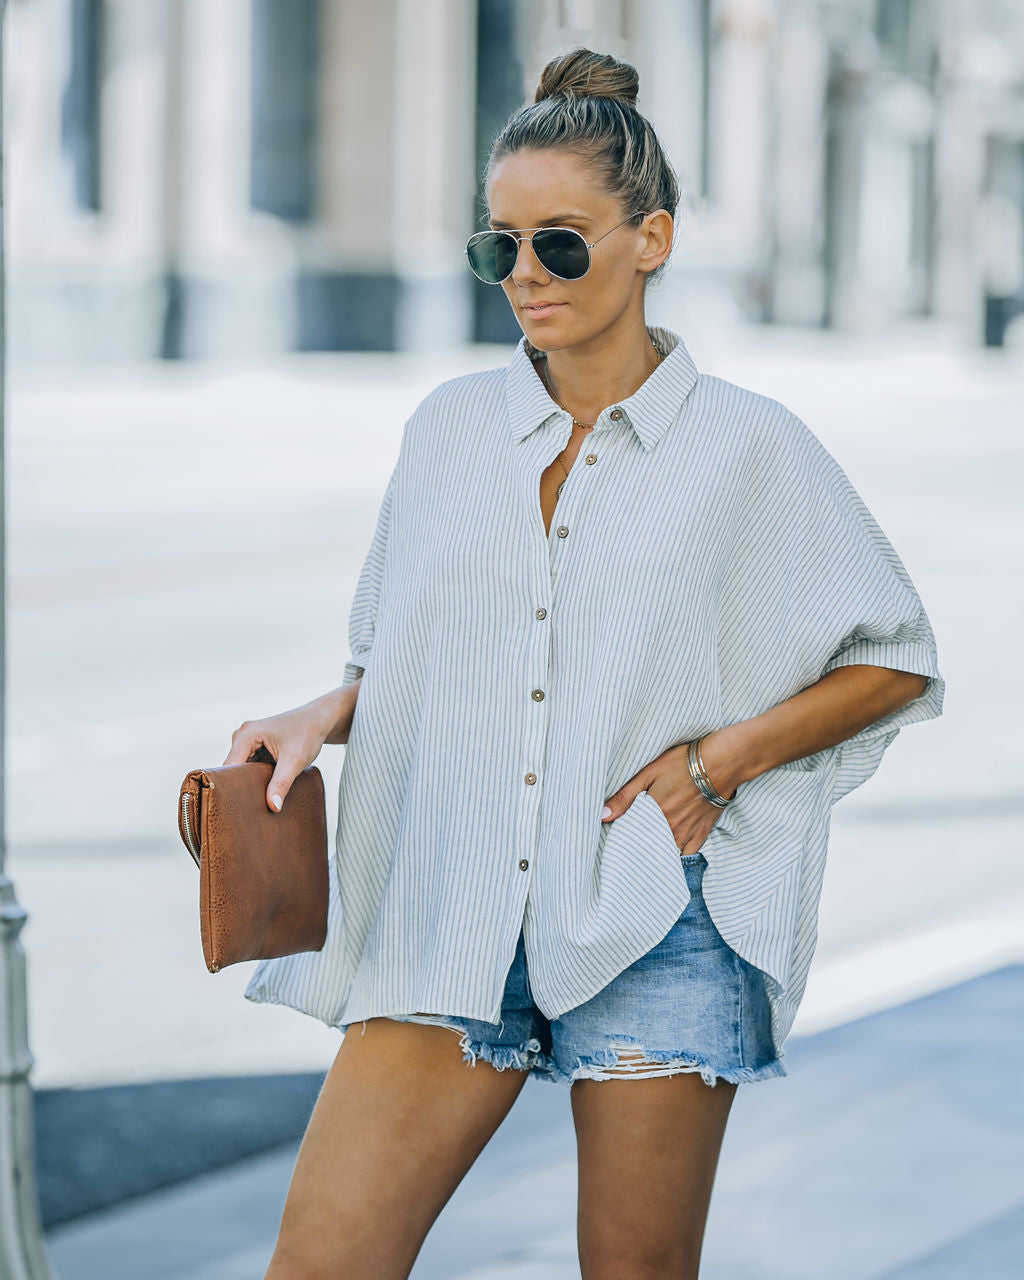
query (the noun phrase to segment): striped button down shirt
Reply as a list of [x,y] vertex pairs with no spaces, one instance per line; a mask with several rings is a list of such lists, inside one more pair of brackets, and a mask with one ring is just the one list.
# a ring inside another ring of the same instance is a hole
[[705,905],[727,944],[765,973],[777,1053],[791,1028],[812,959],[832,804],[871,775],[901,726],[940,715],[944,688],[930,622],[906,569],[842,469],[807,426],[779,402],[698,370],[678,334],[652,327],[651,336],[667,356],[634,394],[604,409],[570,470],[546,535],[539,500],[540,475],[570,440],[571,417],[551,400],[521,339],[508,366],[447,381],[430,394],[408,420],[352,603],[344,684],[363,676],[341,773],[327,945],[320,951],[259,962],[245,998],[290,1005],[341,1028],[376,1015],[428,1012],[499,1022],[503,988],[522,928],[534,1002],[551,1019],[589,999],[666,936],[691,896],[673,831],[659,804],[645,791],[612,823],[599,818],[605,800],[665,749],[766,711],[841,665],[867,663],[929,676],[922,696],[837,745],[744,782],[703,843]]

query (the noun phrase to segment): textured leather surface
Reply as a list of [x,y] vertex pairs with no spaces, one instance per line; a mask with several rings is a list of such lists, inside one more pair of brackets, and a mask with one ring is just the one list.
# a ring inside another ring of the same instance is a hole
[[241,961],[321,950],[326,942],[329,887],[325,798],[322,774],[311,764],[294,781],[278,814],[266,806],[265,795],[275,765],[258,760],[240,764],[192,771],[184,778],[179,795],[179,834],[188,848],[182,821],[182,798],[187,794],[200,840],[200,929],[204,958],[211,973]]

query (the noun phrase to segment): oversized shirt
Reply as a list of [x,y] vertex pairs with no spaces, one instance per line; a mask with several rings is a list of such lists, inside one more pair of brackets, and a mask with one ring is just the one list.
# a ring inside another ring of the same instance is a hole
[[339,1028],[372,1016],[426,1012],[499,1022],[503,989],[522,929],[533,1000],[550,1020],[588,1000],[665,937],[691,897],[673,830],[656,799],[643,790],[614,822],[599,817],[606,799],[668,748],[767,711],[841,665],[873,664],[928,676],[922,695],[838,745],[768,771],[741,785],[702,845],[704,902],[723,939],[765,975],[777,1053],[791,1028],[812,959],[832,804],[871,775],[901,726],[940,715],[944,690],[931,624],[905,567],[840,466],[806,425],[778,401],[698,370],[678,334],[652,327],[651,336],[667,356],[634,394],[604,409],[571,468],[546,535],[539,500],[541,474],[568,442],[573,422],[546,391],[523,338],[508,366],[448,380],[427,396],[408,420],[352,603],[343,684],[362,678],[341,772],[327,942],[323,950],[259,962],[244,994],[250,1001],[288,1004]]

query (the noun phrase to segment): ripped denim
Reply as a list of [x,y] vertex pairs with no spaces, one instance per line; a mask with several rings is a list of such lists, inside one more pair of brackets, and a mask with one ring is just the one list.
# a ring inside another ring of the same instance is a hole
[[681,857],[691,894],[688,906],[663,940],[585,1003],[549,1021],[536,1007],[531,997],[522,932],[506,983],[498,1024],[428,1012],[391,1016],[393,1020],[444,1026],[460,1035],[464,1059],[473,1066],[481,1059],[499,1070],[517,1069],[553,1083],[571,1085],[578,1080],[638,1079],[696,1071],[712,1087],[720,1079],[735,1083],[754,1082],[787,1074],[773,1043],[763,972],[738,955],[722,938],[708,913],[701,889],[706,858],[699,852]]

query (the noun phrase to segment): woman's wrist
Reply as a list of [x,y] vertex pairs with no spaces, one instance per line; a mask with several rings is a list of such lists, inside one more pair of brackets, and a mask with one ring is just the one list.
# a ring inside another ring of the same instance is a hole
[[714,729],[701,738],[701,753],[706,773],[715,789],[723,796],[731,799],[739,786],[757,776],[762,771],[757,768],[753,754],[751,736],[745,729],[746,721]]
[[355,682],[328,692],[308,705],[315,715],[325,744],[343,744],[347,742],[355,706],[357,700],[360,681]]

